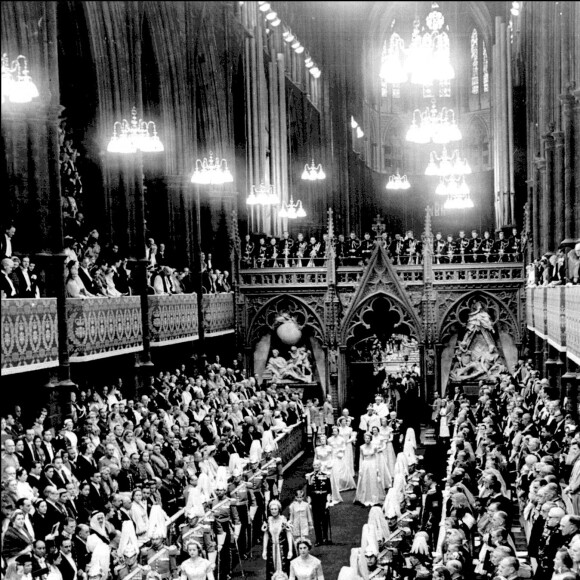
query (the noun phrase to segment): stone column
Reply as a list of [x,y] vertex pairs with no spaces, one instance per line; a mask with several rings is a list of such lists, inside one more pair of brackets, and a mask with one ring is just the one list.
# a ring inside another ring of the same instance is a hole
[[555,144],[554,165],[554,225],[554,235],[555,241],[554,248],[557,247],[564,238],[566,211],[564,203],[565,175],[565,151],[564,132],[556,130],[553,134]]
[[544,175],[546,168],[546,161],[542,156],[534,160],[536,172],[533,194],[533,224],[534,246],[534,258],[538,258],[541,253],[548,250],[544,246],[544,237],[543,220],[541,216],[544,207],[542,202],[543,196]]
[[[559,96],[562,104],[562,128],[564,136],[564,185],[562,206],[564,211],[564,227],[563,238],[572,238],[574,229],[574,213],[573,209],[574,205],[573,201],[575,196],[574,185],[574,168],[573,164],[574,150],[574,130],[573,119],[575,98],[569,91]],[[573,88],[573,84],[568,87]]]
[[555,126],[551,123],[548,128],[548,132],[542,136],[545,162],[545,169],[543,173],[542,210],[542,252],[552,250],[554,246],[553,238],[554,228],[554,200],[553,181],[554,159],[554,150],[555,146],[552,134]]
[[574,94],[576,99],[574,111],[574,119],[573,123],[574,129],[574,158],[573,162],[574,172],[574,189],[573,196],[570,200],[570,213],[573,214],[572,231],[572,237],[576,238],[580,236],[580,89],[575,89]]

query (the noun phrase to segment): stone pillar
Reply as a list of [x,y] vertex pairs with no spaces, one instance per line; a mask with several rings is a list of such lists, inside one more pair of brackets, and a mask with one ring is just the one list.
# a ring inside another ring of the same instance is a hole
[[576,99],[574,111],[574,158],[573,162],[574,172],[574,191],[570,201],[569,211],[573,215],[572,230],[572,237],[576,238],[580,237],[580,89],[575,89],[574,94]]
[[555,241],[554,248],[558,246],[565,236],[564,233],[565,228],[566,212],[564,201],[565,177],[565,151],[564,132],[556,130],[553,134],[555,144],[554,165],[554,225],[554,237]]
[[533,225],[534,247],[534,258],[538,258],[543,251],[548,251],[543,246],[543,221],[541,215],[543,211],[542,197],[543,193],[544,175],[546,167],[546,163],[544,157],[540,157],[534,159],[535,169],[535,174],[532,204],[533,202]]
[[562,104],[562,126],[564,137],[564,185],[562,206],[564,211],[564,238],[572,238],[575,227],[574,222],[574,205],[573,201],[575,196],[574,185],[574,168],[573,164],[574,150],[574,131],[573,120],[575,97],[568,92],[559,96]]
[[554,235],[554,202],[553,179],[554,157],[554,139],[552,135],[554,127],[551,123],[547,133],[542,136],[544,149],[545,168],[543,172],[542,211],[542,252],[552,250],[554,246],[553,233]]

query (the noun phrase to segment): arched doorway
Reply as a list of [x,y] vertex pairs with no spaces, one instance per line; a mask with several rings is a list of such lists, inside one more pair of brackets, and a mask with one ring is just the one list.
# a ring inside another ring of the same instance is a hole
[[421,351],[419,343],[420,337],[415,321],[401,301],[393,296],[380,291],[366,299],[353,314],[348,324],[345,343],[346,347],[345,358],[346,365],[347,403],[352,414],[360,414],[388,376],[392,377],[410,370],[421,373]]

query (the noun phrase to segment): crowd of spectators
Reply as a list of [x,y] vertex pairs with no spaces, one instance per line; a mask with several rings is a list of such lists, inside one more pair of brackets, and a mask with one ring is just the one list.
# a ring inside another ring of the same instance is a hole
[[[72,411],[59,428],[49,428],[45,409],[29,424],[24,424],[20,405],[1,417],[2,459],[2,571],[17,569],[40,579],[58,569],[63,579],[93,577],[92,569],[99,565],[102,579],[123,577],[168,544],[168,519],[184,507],[186,518],[171,548],[173,564],[187,557],[188,545],[180,535],[201,536],[204,554],[214,560],[220,551],[223,565],[219,577],[227,578],[226,555],[235,544],[241,557],[249,548],[247,528],[255,523],[259,532],[267,500],[277,495],[282,485],[280,463],[272,460],[277,448],[276,438],[303,419],[304,409],[300,396],[287,389],[259,388],[254,377],[248,377],[236,360],[229,368],[221,365],[218,357],[201,372],[187,372],[185,365],[170,372],[160,372],[138,398],[128,398],[122,380],[99,389],[88,389],[72,395]],[[217,504],[242,481],[241,473],[252,474],[243,498],[236,492],[226,511],[205,522],[203,514]],[[230,519],[237,531],[231,547],[222,537]],[[169,578],[169,563],[164,570],[157,567],[157,578]],[[259,478],[261,466],[275,464]],[[135,530],[125,533],[128,521]],[[164,533],[151,525],[155,519]],[[237,528],[242,514],[242,529]]]
[[[481,380],[477,404],[472,405],[460,385],[443,398],[437,397],[433,404],[433,420],[441,461],[428,461],[433,472],[426,472],[412,432],[405,437],[403,452],[398,454],[393,482],[382,505],[372,508],[362,532],[361,547],[353,549],[349,566],[341,570],[340,580],[359,578],[435,578],[439,580],[533,578],[538,580],[575,580],[580,568],[580,429],[576,421],[577,401],[567,399],[533,368],[532,362],[520,360],[512,373],[505,373],[492,381]],[[522,537],[516,538],[513,532],[523,528]]]
[[[374,237],[370,232],[365,232],[362,240],[352,231],[347,239],[344,234],[340,234],[330,241],[327,233],[319,241],[316,236],[307,237],[300,232],[294,240],[286,230],[280,239],[263,234],[246,234],[242,249],[241,263],[243,268],[302,267],[324,266],[330,244],[333,246],[337,266],[354,266],[367,264],[376,244],[380,243],[386,250],[392,261],[397,265],[417,265],[423,262],[423,242],[415,237],[413,231],[409,230],[405,234],[384,232]],[[503,230],[498,230],[496,238],[486,230],[481,238],[477,230],[472,230],[471,237],[467,237],[464,230],[459,231],[457,238],[450,233],[444,238],[440,231],[435,234],[432,250],[433,264],[443,264],[513,262],[522,262],[524,242],[515,227],[508,238]]]
[[560,247],[556,252],[547,252],[540,258],[535,260],[528,265],[527,270],[527,283],[528,287],[534,287],[538,286],[549,287],[565,285],[575,285],[580,284],[580,240],[578,240],[572,248],[565,246]]

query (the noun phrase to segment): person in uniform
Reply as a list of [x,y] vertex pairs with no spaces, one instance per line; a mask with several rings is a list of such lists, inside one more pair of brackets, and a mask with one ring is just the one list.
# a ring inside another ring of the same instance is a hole
[[284,267],[290,267],[292,264],[292,256],[294,241],[289,235],[289,231],[284,231],[282,239],[280,241],[279,250]]
[[473,263],[479,262],[479,258],[481,254],[481,248],[482,240],[483,239],[479,238],[477,230],[473,229],[471,233],[473,235],[469,241],[468,252],[468,262]]
[[460,263],[464,263],[467,261],[465,260],[467,253],[468,255],[470,241],[465,237],[465,231],[460,229],[459,236],[455,242],[456,247],[459,258]]
[[253,268],[255,265],[255,244],[252,240],[250,234],[246,234],[244,242],[242,248],[242,259],[241,257],[242,268]]
[[[168,546],[164,545],[167,538],[167,516],[159,504],[154,504],[151,509],[149,520],[148,535],[151,541],[150,545],[142,548],[141,553],[143,558],[153,571],[157,573],[162,580],[168,580],[172,576],[171,572],[176,566],[176,557],[179,552],[178,548],[174,545]],[[150,563],[149,561],[156,555],[158,556]],[[161,555],[157,555],[160,551]]]
[[364,264],[367,264],[369,260],[373,250],[374,244],[373,240],[372,240],[369,232],[364,232],[364,238],[361,243],[360,250],[360,255],[363,260]]
[[480,249],[482,250],[479,257],[479,261],[483,263],[483,262],[487,263],[491,261],[491,257],[493,252],[494,240],[490,235],[490,231],[484,231],[484,235]]
[[550,580],[554,570],[553,562],[557,551],[562,544],[562,534],[560,530],[560,521],[566,515],[564,510],[559,507],[553,507],[549,510],[544,529],[538,543],[537,554],[536,558],[538,566],[533,580]]
[[257,504],[255,495],[251,485],[242,479],[242,470],[237,466],[232,472],[233,479],[228,488],[228,494],[237,510],[241,525],[238,543],[239,552],[243,560],[247,559],[251,548],[250,525],[251,525],[257,509]]
[[121,580],[134,571],[141,568],[137,561],[139,553],[139,546],[134,525],[132,521],[124,521],[123,523],[119,545],[117,549],[117,554],[120,558],[119,563],[114,569],[114,576]]
[[457,262],[457,249],[456,244],[453,238],[452,234],[448,234],[446,243],[444,247],[444,251],[445,257],[442,261],[449,264]]
[[330,479],[328,475],[322,471],[322,463],[318,460],[314,460],[313,465],[313,472],[307,476],[307,493],[312,511],[312,517],[314,526],[316,542],[317,546],[329,543],[329,534],[330,516],[328,507],[331,501],[332,496]]
[[307,249],[308,260],[307,267],[314,267],[319,265],[321,243],[316,240],[316,237],[312,236],[310,239]]
[[323,236],[319,252],[319,265],[324,267],[326,257],[330,247],[331,243],[329,237],[326,232]]
[[261,268],[266,268],[268,247],[266,245],[266,240],[264,236],[260,236],[258,246],[255,251],[255,263],[256,267]]
[[307,252],[308,248],[308,242],[304,238],[303,233],[298,233],[296,242],[293,247],[294,255],[293,253],[294,261],[294,265],[298,267],[306,266],[308,262],[308,256]]
[[360,255],[359,251],[361,246],[361,241],[357,237],[355,232],[351,232],[347,245],[348,265],[357,265],[359,262]]
[[399,265],[401,264],[401,259],[403,255],[403,241],[401,236],[399,233],[395,233],[395,239],[391,243],[389,247],[389,254],[394,264]]
[[442,495],[434,479],[433,474],[429,473],[424,475],[423,484],[423,489],[421,509],[421,529],[428,533],[433,545],[437,545],[442,508]]
[[509,241],[505,239],[504,231],[500,230],[498,232],[498,239],[494,242],[493,252],[496,262],[507,262],[509,258]]
[[370,542],[366,548],[364,555],[366,566],[368,570],[368,576],[369,580],[381,579],[387,577],[386,570],[379,566],[378,562],[379,552],[377,547],[374,542]]
[[433,263],[438,264],[446,263],[443,261],[445,258],[445,246],[446,244],[442,237],[442,233],[437,231],[435,238],[433,242]]
[[217,540],[218,559],[216,576],[218,580],[228,578],[231,574],[233,567],[232,549],[238,538],[241,530],[241,525],[237,509],[232,500],[226,496],[227,486],[227,475],[219,473],[216,477],[216,488],[215,492],[217,497],[212,501],[212,510],[214,514],[214,529]]
[[266,250],[266,267],[279,267],[279,252],[278,243],[275,237],[271,237],[268,246]]
[[336,266],[342,266],[346,265],[345,261],[348,254],[347,243],[345,239],[344,234],[339,234],[335,246]]
[[266,444],[264,447],[263,458],[262,456],[265,488],[265,500],[267,505],[273,499],[279,499],[283,484],[282,458],[274,455],[274,450],[270,444]]
[[414,238],[414,233],[410,229],[406,234],[405,239],[403,243],[403,252],[402,250],[403,258],[403,264],[411,265],[419,263],[418,242]]
[[512,261],[517,262],[522,261],[522,241],[521,237],[518,233],[517,228],[512,228],[512,234],[508,240],[509,244],[509,253]]

